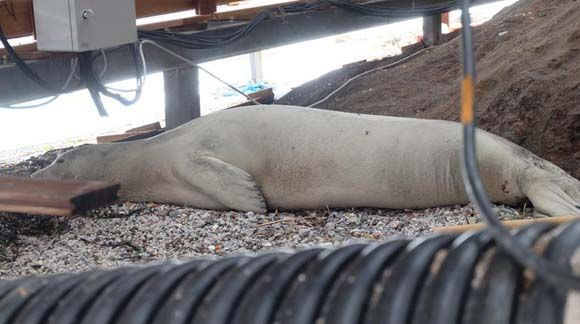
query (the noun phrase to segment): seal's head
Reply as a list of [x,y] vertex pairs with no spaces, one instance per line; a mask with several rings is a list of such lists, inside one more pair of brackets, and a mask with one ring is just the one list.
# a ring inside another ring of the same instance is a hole
[[87,145],[62,154],[47,167],[32,174],[31,177],[36,178],[45,178],[65,180],[102,180],[104,171],[104,161],[108,151],[101,145]]

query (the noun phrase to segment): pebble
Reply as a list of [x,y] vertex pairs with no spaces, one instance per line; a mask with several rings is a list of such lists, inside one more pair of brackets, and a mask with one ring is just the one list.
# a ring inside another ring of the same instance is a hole
[[334,230],[336,227],[336,223],[334,222],[327,222],[327,224],[325,226],[326,229],[329,230]]
[[403,224],[400,221],[396,220],[395,221],[391,221],[387,226],[392,229],[397,229]]
[[298,234],[300,237],[304,237],[308,236],[309,230],[308,228],[302,228],[298,230]]

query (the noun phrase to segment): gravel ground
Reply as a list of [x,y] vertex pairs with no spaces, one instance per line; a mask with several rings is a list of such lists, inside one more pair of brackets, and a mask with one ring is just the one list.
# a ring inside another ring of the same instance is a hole
[[[417,210],[386,210],[374,209],[324,210],[260,214],[235,212],[221,212],[202,210],[171,205],[132,203],[126,203],[113,205],[70,218],[62,218],[7,214],[0,214],[0,278],[15,278],[20,276],[83,271],[96,268],[110,268],[133,263],[145,263],[168,259],[207,255],[217,256],[289,248],[301,248],[315,245],[328,247],[361,240],[368,241],[383,240],[393,236],[403,235],[413,237],[430,233],[433,227],[478,222],[478,217],[471,206],[457,206]],[[56,150],[13,165],[0,165],[0,174],[27,175],[51,162],[61,150]],[[504,219],[523,218],[523,211],[497,205],[497,210]]]

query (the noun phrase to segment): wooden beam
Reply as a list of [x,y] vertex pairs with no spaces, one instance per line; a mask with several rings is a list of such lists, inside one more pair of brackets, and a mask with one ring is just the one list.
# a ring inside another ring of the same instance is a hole
[[6,176],[0,177],[0,212],[5,212],[48,215],[59,216],[69,216],[102,206],[114,202],[117,198],[117,193],[120,185],[101,182],[85,181],[63,181]]
[[137,18],[147,17],[164,14],[183,11],[195,9],[195,0],[135,0]]
[[32,1],[30,0],[23,1],[19,0],[0,0],[0,23],[4,31],[8,38],[29,36],[33,34],[34,28],[34,22],[32,6]]
[[[580,216],[563,216],[559,217],[553,217],[539,218],[527,219],[515,220],[503,221],[501,222],[505,227],[513,229],[536,223],[562,224],[568,222],[580,220]],[[433,231],[437,233],[463,233],[461,232],[480,230],[485,228],[488,226],[484,223],[478,223],[476,224],[471,224],[451,226],[437,227],[433,228]]]

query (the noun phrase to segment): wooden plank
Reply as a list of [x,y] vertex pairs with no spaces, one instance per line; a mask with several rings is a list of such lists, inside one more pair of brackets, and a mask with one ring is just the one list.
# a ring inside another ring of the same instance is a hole
[[0,176],[0,212],[6,212],[36,214],[59,216],[69,216],[108,204],[116,200],[119,185],[102,182],[90,181],[65,181],[42,179],[36,179],[24,177]]
[[[140,18],[173,13],[190,10],[196,9],[198,5],[197,2],[200,0],[136,0],[136,7],[137,17]],[[226,5],[232,2],[236,2],[239,0],[212,0],[214,7],[218,5]]]
[[129,133],[117,134],[101,136],[97,137],[97,143],[100,144],[110,143],[123,142],[131,141],[141,139],[152,137],[162,133],[165,130],[161,129],[153,130],[133,132]]
[[32,35],[34,28],[34,23],[32,7],[32,0],[0,0],[0,23],[4,31],[8,38],[20,37]]
[[121,134],[117,134],[101,136],[97,137],[97,144],[110,143],[121,142],[134,140],[146,138],[154,136],[159,134],[164,131],[161,127],[160,122],[157,122],[149,124],[130,129]]
[[[580,216],[562,216],[558,217],[553,217],[539,218],[527,219],[515,220],[503,221],[501,222],[505,227],[513,229],[536,223],[562,224],[573,221],[580,220]],[[437,233],[463,233],[461,232],[480,230],[485,228],[488,226],[484,223],[478,223],[476,224],[471,224],[451,226],[437,227],[433,228],[433,231]]]
[[[272,88],[269,88],[249,94],[249,96],[256,100],[257,101],[262,104],[270,104],[274,102],[274,98],[275,98]],[[247,101],[245,102],[237,105],[226,108],[226,109],[230,109],[239,107],[255,105],[256,104],[252,101]]]
[[161,125],[160,122],[157,122],[153,123],[145,125],[130,129],[125,132],[127,134],[131,133],[140,132],[152,131],[161,129]]
[[145,139],[156,136],[165,132],[164,128],[160,129],[141,133],[133,133],[127,134],[131,136],[125,138],[119,139],[114,142],[126,142],[138,140]]
[[[68,58],[72,58],[74,54],[66,52],[39,52],[37,49],[37,42],[29,43],[28,44],[20,45],[14,47],[15,50],[23,60],[29,60],[44,59],[51,60],[49,59]],[[8,55],[5,49],[0,48],[0,61],[4,59]]]
[[137,0],[135,1],[137,17],[141,18],[170,13],[191,10],[195,8],[195,0]]

